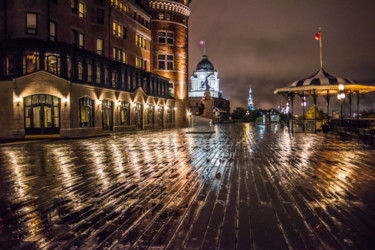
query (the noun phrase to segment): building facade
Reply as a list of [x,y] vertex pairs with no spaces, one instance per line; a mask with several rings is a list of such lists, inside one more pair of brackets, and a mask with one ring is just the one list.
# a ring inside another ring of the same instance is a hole
[[[182,101],[170,95],[170,79],[153,70],[153,46],[152,14],[145,9],[149,1],[101,0],[42,1],[20,0],[4,0],[0,9],[0,18],[4,21],[0,28],[0,59],[1,63],[0,76],[0,138],[20,138],[44,135],[67,136],[98,134],[108,131],[125,131],[149,128],[172,127],[185,122],[187,113]],[[176,64],[175,68],[180,71]]]
[[188,93],[189,99],[190,113],[194,115],[203,115],[205,108],[204,99],[207,99],[207,91],[208,91],[213,100],[212,109],[214,117],[214,122],[220,122],[228,118],[230,114],[230,101],[222,97],[222,91],[220,90],[218,72],[214,68],[213,64],[209,61],[207,55],[203,55],[201,61],[197,65],[196,69],[191,77],[191,85],[190,90]]

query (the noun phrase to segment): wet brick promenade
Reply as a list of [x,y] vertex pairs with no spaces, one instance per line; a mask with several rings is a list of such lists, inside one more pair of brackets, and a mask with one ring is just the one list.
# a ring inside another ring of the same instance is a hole
[[354,141],[343,141],[331,135],[299,134],[292,136],[276,127],[258,127],[246,124],[217,125],[215,134],[186,134],[184,130],[170,130],[166,132],[144,132],[107,137],[76,140],[32,143],[0,147],[0,249],[126,249],[130,248],[213,249],[375,249],[375,150]]

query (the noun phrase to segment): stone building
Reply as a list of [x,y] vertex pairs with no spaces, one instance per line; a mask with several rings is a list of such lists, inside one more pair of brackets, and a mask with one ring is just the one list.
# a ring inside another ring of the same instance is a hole
[[197,65],[196,69],[190,78],[191,82],[191,87],[188,93],[189,99],[190,112],[194,115],[202,115],[208,111],[204,112],[205,108],[204,99],[207,99],[207,92],[209,92],[210,96],[213,100],[212,109],[214,116],[214,122],[220,122],[225,119],[228,119],[230,112],[230,101],[222,97],[222,91],[220,90],[218,72],[214,68],[213,64],[209,61],[207,55],[203,55],[201,61]]
[[[189,1],[93,0],[47,1],[15,0],[3,0],[0,9],[0,18],[4,21],[0,26],[0,138],[25,138],[29,137],[90,135],[114,131],[118,132],[142,129],[181,126],[185,125],[187,110],[187,90],[181,87],[187,72],[186,62],[179,57],[187,59],[187,20],[190,13]],[[173,40],[164,44],[171,48],[174,54],[173,60],[158,60],[154,56],[159,55],[160,40],[155,39],[162,32],[166,32],[166,39],[171,38],[168,33],[173,33]],[[153,22],[162,17],[153,12],[153,3],[169,3],[177,7],[168,9],[171,18],[163,20],[165,26],[161,32]],[[180,34],[174,26],[182,26],[185,33]],[[180,36],[184,36],[185,42],[181,48]],[[181,18],[181,25],[177,24],[177,18]]]

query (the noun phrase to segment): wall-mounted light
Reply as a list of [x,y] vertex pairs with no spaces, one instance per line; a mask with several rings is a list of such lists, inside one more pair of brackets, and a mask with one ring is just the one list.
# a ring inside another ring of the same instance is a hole
[[134,101],[131,106],[133,107],[137,107],[135,106],[137,105]]
[[18,95],[16,99],[17,103],[17,106],[19,106],[20,102],[20,97]]
[[145,104],[145,107],[146,109],[150,107],[149,106],[148,104]]
[[120,106],[121,105],[121,101],[119,99],[116,103],[117,106]]
[[63,100],[65,106],[67,106],[67,104],[69,100],[66,96]]
[[174,110],[177,110],[177,107],[174,107]]
[[99,100],[97,100],[97,104],[100,105],[102,104],[102,102],[99,98]]
[[190,112],[188,112],[188,115],[191,116],[193,114]]
[[168,107],[167,105],[166,110],[169,110],[169,106]]

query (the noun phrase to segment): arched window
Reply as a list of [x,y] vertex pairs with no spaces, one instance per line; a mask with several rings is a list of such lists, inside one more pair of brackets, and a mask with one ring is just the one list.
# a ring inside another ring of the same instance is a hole
[[153,105],[149,105],[146,111],[147,117],[147,124],[152,125],[150,124],[154,124],[154,107]]
[[95,101],[88,97],[84,97],[79,99],[80,119],[80,127],[94,127],[94,115]]
[[125,101],[123,101],[121,102],[120,111],[120,125],[130,125],[130,103]]
[[113,129],[113,102],[107,99],[106,99],[102,101],[102,116],[103,126],[103,130],[108,130],[112,131]]

